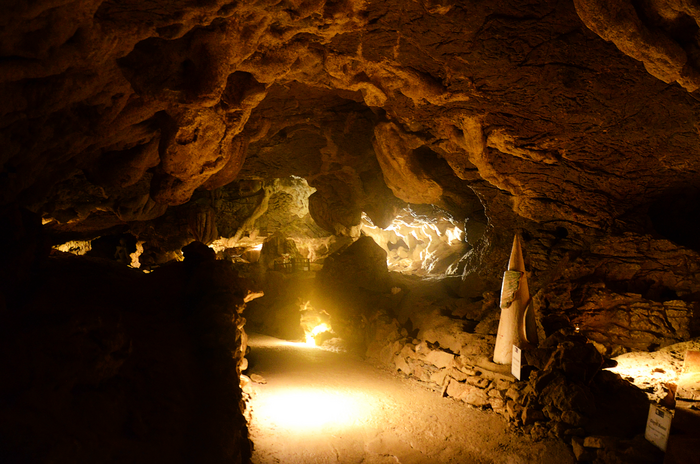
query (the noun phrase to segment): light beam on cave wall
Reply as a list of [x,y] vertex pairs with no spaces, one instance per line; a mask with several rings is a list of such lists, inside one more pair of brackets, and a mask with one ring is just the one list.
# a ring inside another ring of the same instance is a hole
[[453,272],[456,264],[468,249],[464,240],[464,231],[462,226],[446,213],[435,210],[435,215],[431,217],[415,213],[410,206],[400,212],[389,227],[382,229],[374,225],[369,217],[363,213],[362,220],[362,232],[370,237],[387,252],[387,265],[390,270],[400,272],[421,275],[438,275]]

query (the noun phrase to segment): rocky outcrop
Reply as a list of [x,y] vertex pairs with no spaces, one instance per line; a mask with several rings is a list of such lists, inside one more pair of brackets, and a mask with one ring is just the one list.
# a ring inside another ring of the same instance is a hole
[[32,293],[24,293],[21,302],[12,298],[0,314],[2,321],[1,353],[2,385],[0,459],[7,462],[152,462],[156,461],[221,463],[250,462],[251,448],[244,416],[245,404],[238,381],[247,343],[241,313],[248,290],[225,261],[212,262],[213,254],[201,253],[192,247],[186,250],[186,260],[148,275],[110,261],[55,253],[32,274]]
[[[278,190],[242,199],[237,185],[298,176],[316,190],[308,201],[311,219],[329,234],[355,238],[363,211],[376,226],[387,227],[404,202],[436,204],[467,226],[467,240],[472,249],[460,267],[495,281],[502,258],[501,249],[517,228],[525,233],[534,284],[548,285],[555,274],[572,281],[591,274],[608,284],[633,286],[649,279],[691,305],[694,255],[661,240],[657,232],[683,246],[697,246],[663,224],[694,228],[693,222],[672,222],[657,206],[664,199],[692,198],[693,191],[677,192],[697,183],[697,103],[683,88],[660,81],[691,83],[695,40],[682,32],[695,11],[681,3],[648,4],[636,10],[624,1],[611,8],[592,2],[541,2],[525,5],[505,0],[482,5],[347,1],[324,2],[186,5],[164,3],[156,10],[141,7],[119,8],[110,2],[67,3],[52,9],[15,5],[3,28],[2,116],[0,134],[3,145],[0,204],[21,203],[41,213],[55,242],[129,232],[144,243],[144,258],[158,264],[173,258],[187,242],[255,233],[253,224]],[[586,27],[617,43],[622,53]],[[638,241],[649,244],[651,253],[633,245]],[[643,60],[652,74],[627,54]]]
[[661,462],[663,454],[642,438],[649,404],[646,394],[611,372],[601,371],[604,361],[596,348],[580,335],[569,335],[559,332],[546,339],[538,349],[524,352],[522,381],[518,381],[510,372],[510,366],[497,365],[488,360],[492,350],[465,354],[454,351],[448,346],[421,338],[420,332],[417,338],[410,337],[397,321],[382,315],[372,324],[373,336],[367,352],[368,357],[409,377],[424,383],[442,394],[462,401],[476,407],[490,409],[502,415],[536,440],[553,437],[570,443],[579,462],[595,461],[604,463],[625,462]]
[[360,327],[366,325],[368,320],[378,307],[386,306],[392,299],[391,286],[392,282],[387,268],[385,251],[376,244],[370,237],[364,236],[329,256],[325,261],[322,270],[318,272],[311,301],[312,306],[328,312],[333,330],[341,337],[353,345],[364,346],[365,340]]
[[629,56],[642,62],[650,74],[667,83],[677,82],[692,93],[700,86],[700,74],[698,70],[697,54],[698,44],[697,39],[683,32],[688,22],[697,22],[700,17],[700,9],[695,5],[682,1],[647,2],[638,12],[634,4],[626,1],[612,3],[584,0],[577,0],[575,2],[577,12],[586,25],[604,39],[612,42],[623,52]]
[[[115,215],[125,222],[151,219],[166,207],[188,201],[197,187],[216,188],[240,176],[271,178],[296,174],[319,186],[315,209],[325,228],[349,227],[364,208],[377,224],[384,224],[395,195],[404,200],[442,205],[463,218],[471,206],[459,202],[462,192],[475,191],[491,221],[506,229],[514,218],[560,223],[585,234],[611,226],[618,217],[644,206],[675,186],[694,184],[697,136],[693,122],[698,104],[682,89],[656,80],[679,81],[692,91],[696,40],[682,32],[695,10],[681,3],[648,4],[638,12],[622,1],[615,10],[592,2],[541,2],[527,6],[508,1],[477,5],[347,1],[337,2],[302,2],[289,7],[277,2],[250,5],[213,2],[204,6],[163,4],[156,10],[141,7],[119,8],[110,2],[67,3],[52,9],[15,5],[3,26],[3,146],[2,204],[19,201],[61,222],[61,211],[50,202],[61,195],[51,187],[83,170],[102,198],[88,209]],[[450,186],[433,168],[445,162],[455,180]],[[589,30],[585,25],[618,45],[620,52]],[[652,75],[626,54],[643,60]],[[644,108],[664,108],[671,117]],[[384,202],[371,201],[379,193]]]
[[[293,240],[302,230],[326,242],[305,246],[308,254],[323,258],[360,236],[358,227],[364,212],[376,227],[388,227],[406,202],[435,205],[465,227],[468,247],[453,269],[464,273],[461,285],[446,284],[463,305],[464,313],[422,293],[416,284],[390,282],[384,255],[363,238],[325,262],[317,296],[349,337],[372,323],[376,307],[384,308],[418,344],[398,347],[408,370],[428,379],[436,373],[415,349],[424,341],[441,366],[447,357],[481,356],[488,350],[494,315],[476,311],[497,291],[514,231],[521,233],[542,337],[576,325],[606,355],[672,343],[700,334],[697,227],[699,121],[697,8],[685,1],[607,2],[592,0],[523,2],[507,0],[489,2],[344,0],[163,2],[135,4],[104,0],[31,3],[11,0],[0,24],[0,205],[10,211],[0,226],[3,238],[19,241],[17,249],[3,249],[1,310],[21,302],[29,274],[47,253],[38,231],[47,232],[51,244],[102,237],[108,243],[127,236],[143,246],[142,263],[151,268],[181,257],[181,248],[191,242],[264,237],[279,230]],[[309,190],[303,217],[291,213],[258,221],[265,213]],[[460,372],[450,391],[483,398]],[[17,211],[20,205],[42,216],[44,228]],[[265,283],[285,282],[288,278],[276,276]],[[469,288],[473,279],[479,280],[479,292]],[[302,183],[298,190],[280,184]]]

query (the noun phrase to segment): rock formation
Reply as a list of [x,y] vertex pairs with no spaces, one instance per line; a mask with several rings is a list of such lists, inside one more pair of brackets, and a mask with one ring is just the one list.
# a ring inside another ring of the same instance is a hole
[[[325,286],[354,245],[371,257],[381,255],[361,237],[363,218],[385,230],[404,212],[435,207],[453,223],[463,225],[464,240],[458,256],[430,268],[444,281],[429,292],[410,278],[382,275],[350,314],[336,314],[364,347],[371,346],[373,321],[381,314],[414,339],[439,345],[453,356],[478,356],[492,345],[494,307],[513,235],[520,233],[540,339],[575,328],[606,356],[661,347],[700,336],[699,173],[700,10],[691,2],[676,0],[631,1],[569,0],[462,2],[451,0],[304,0],[123,2],[114,0],[24,2],[7,0],[0,18],[0,256],[0,325],[7,330],[33,322],[33,312],[47,310],[29,296],[48,268],[61,273],[61,264],[46,264],[50,247],[74,241],[93,242],[88,257],[138,261],[147,272],[182,258],[182,248],[195,240],[215,247],[220,257],[241,264],[240,271],[269,293],[250,319],[264,325],[278,300],[292,321],[300,305],[284,289],[304,300],[317,290],[309,275],[264,272],[250,263],[266,239],[277,232],[293,241]],[[112,325],[95,355],[111,359],[88,383],[108,380],[122,368],[112,354],[126,352],[131,329]],[[411,243],[383,243],[385,253],[407,256]],[[100,267],[106,278],[132,279]],[[240,315],[234,317],[236,337],[243,337]],[[443,312],[423,311],[428,304],[438,302]],[[225,285],[207,288],[223,299]],[[381,300],[380,313],[365,307]],[[469,384],[461,376],[451,391]],[[294,335],[299,327],[278,327]]]

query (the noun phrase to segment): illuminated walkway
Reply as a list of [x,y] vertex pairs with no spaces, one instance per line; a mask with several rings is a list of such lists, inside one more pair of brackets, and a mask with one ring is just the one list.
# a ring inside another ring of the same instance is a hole
[[555,441],[535,443],[509,431],[507,423],[495,413],[476,410],[460,402],[446,398],[411,381],[399,378],[386,371],[375,368],[353,357],[259,335],[250,335],[249,374],[261,374],[268,383],[255,385],[251,434],[255,447],[253,462],[257,464],[333,463],[394,464],[429,463],[498,464],[568,464],[574,462],[572,455],[564,445]]

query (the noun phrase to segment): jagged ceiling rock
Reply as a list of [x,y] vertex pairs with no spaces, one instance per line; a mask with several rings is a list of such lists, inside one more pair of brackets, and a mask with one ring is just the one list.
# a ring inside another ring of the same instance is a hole
[[700,8],[695,4],[686,0],[652,0],[635,3],[626,0],[610,2],[594,0],[574,0],[577,12],[588,27],[602,38],[612,42],[625,54],[642,62],[650,74],[667,83],[677,82],[691,92],[700,87],[700,74],[698,70],[699,44],[696,34],[700,17]]
[[[544,241],[562,227],[570,236],[559,245],[581,250],[609,232],[655,233],[663,216],[648,210],[674,191],[698,184],[700,168],[698,124],[700,105],[692,94],[697,55],[695,9],[682,1],[605,4],[586,0],[525,3],[512,0],[463,4],[449,1],[270,1],[228,3],[214,0],[201,5],[173,0],[154,5],[105,1],[33,5],[12,1],[1,21],[0,107],[0,204],[19,203],[54,219],[58,230],[102,231],[117,227],[142,230],[168,207],[188,201],[200,189],[217,189],[236,179],[305,178],[317,191],[311,202],[312,216],[329,231],[351,234],[362,210],[378,225],[387,224],[404,201],[437,204],[461,219],[477,225],[474,235],[503,234],[519,228]],[[501,258],[497,248],[511,239],[493,236],[484,240],[473,261]],[[84,193],[66,198],[70,185]]]
[[379,123],[375,129],[375,151],[388,185],[398,197],[409,203],[430,204],[438,204],[443,192],[440,186],[423,171],[413,151],[424,144],[418,137],[407,134],[399,129],[394,123]]
[[[251,143],[241,175],[247,177],[261,177],[293,175],[305,177],[316,190],[310,200],[311,214],[319,225],[330,232],[345,235],[355,234],[363,210],[382,224],[388,224],[393,218],[395,207],[401,203],[386,186],[372,146],[372,137],[376,115],[357,101],[362,99],[359,93],[316,88],[296,83],[285,86],[271,86],[266,99],[256,108],[244,133],[257,141]],[[256,133],[264,131],[264,137]]]

